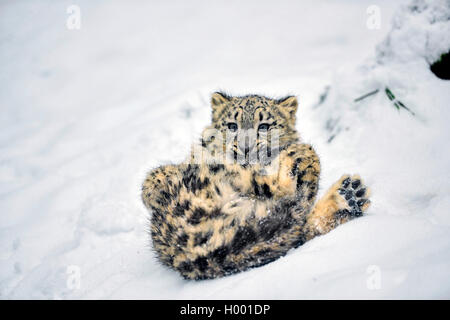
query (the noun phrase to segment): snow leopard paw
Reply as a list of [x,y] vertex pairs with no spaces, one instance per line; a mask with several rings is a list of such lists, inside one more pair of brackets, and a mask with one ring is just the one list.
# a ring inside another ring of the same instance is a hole
[[362,216],[367,210],[370,204],[370,200],[368,199],[370,192],[368,187],[364,185],[360,177],[357,175],[349,176],[351,175],[344,175],[340,180],[341,183],[338,189],[338,194],[346,201],[340,202],[344,204],[337,214],[338,216],[352,218]]

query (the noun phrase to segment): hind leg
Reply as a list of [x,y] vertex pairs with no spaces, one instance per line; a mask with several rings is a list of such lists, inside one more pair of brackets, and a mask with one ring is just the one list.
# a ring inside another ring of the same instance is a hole
[[357,217],[362,216],[364,212],[368,209],[370,202],[368,198],[369,194],[369,189],[363,183],[361,179],[358,175],[349,176],[345,175],[339,179],[315,205],[308,216],[307,221],[308,234],[307,238],[310,239],[318,235],[327,233],[339,225]]

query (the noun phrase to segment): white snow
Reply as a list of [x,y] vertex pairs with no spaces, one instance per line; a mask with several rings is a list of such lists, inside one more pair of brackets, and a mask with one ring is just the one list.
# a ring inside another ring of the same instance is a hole
[[[5,299],[132,299],[223,299],[402,298],[450,298],[450,186],[449,159],[450,83],[432,75],[427,64],[450,48],[449,1],[416,1],[417,10],[412,14],[404,1],[377,1],[381,15],[381,30],[371,30],[366,27],[368,1],[214,1],[153,1],[143,2],[119,1],[3,1],[0,10],[0,298]],[[218,88],[234,93],[299,94],[298,128],[306,142],[314,144],[322,163],[321,193],[344,173],[360,173],[372,190],[372,205],[368,214],[309,242],[269,265],[222,279],[192,283],[158,264],[150,248],[148,214],[140,200],[140,186],[146,172],[157,165],[183,160],[191,144],[209,120],[208,96]],[[67,8],[74,3],[81,8],[81,30],[66,29]],[[415,115],[404,109],[397,110],[383,91],[387,86]],[[352,100],[378,88],[379,92],[356,103]],[[74,269],[80,271],[79,287],[73,285]],[[327,86],[327,96],[321,104],[317,102]]]

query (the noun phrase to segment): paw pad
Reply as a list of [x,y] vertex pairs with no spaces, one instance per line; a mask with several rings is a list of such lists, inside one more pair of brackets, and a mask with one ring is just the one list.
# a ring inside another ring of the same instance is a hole
[[367,209],[371,201],[368,198],[369,192],[367,187],[363,183],[359,177],[355,175],[351,177],[349,176],[344,176],[342,179],[341,185],[338,190],[339,194],[343,196],[347,203],[348,207],[342,210],[345,213],[350,216],[357,217],[362,215]]

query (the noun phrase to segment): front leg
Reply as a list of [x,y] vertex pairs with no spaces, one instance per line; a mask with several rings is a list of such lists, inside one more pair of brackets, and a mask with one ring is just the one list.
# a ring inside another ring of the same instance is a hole
[[144,203],[147,208],[163,210],[168,208],[167,207],[173,197],[177,192],[177,188],[179,188],[179,183],[181,179],[180,174],[179,166],[171,165],[164,166],[161,166],[153,170],[148,173],[142,187],[142,192],[141,196]]
[[292,196],[298,201],[302,202],[302,207],[307,207],[313,204],[317,193],[320,171],[320,163],[317,155],[311,145],[305,144],[292,144],[285,150],[280,153],[278,161],[274,161],[270,166],[277,166],[277,169],[271,168],[267,170],[275,173],[266,175],[262,174],[256,175],[255,179],[258,188],[255,188],[255,192],[264,196],[274,197],[276,199],[280,199],[288,196]]

